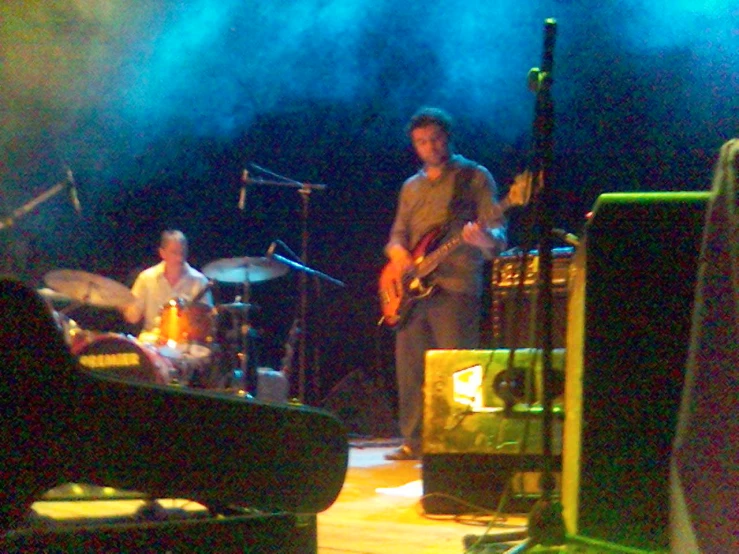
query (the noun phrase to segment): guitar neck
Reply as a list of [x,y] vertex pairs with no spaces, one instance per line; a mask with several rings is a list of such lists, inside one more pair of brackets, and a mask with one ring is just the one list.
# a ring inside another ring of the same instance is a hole
[[442,261],[459,247],[463,244],[461,232],[456,234],[431,253],[425,256],[415,269],[415,276],[419,278],[425,277],[435,270]]
[[[463,244],[462,233],[458,232],[432,252],[424,257],[417,265],[415,269],[415,276],[419,278],[425,277],[432,273],[445,258],[452,253]],[[512,205],[508,196],[507,196],[498,203],[502,212],[507,211]]]

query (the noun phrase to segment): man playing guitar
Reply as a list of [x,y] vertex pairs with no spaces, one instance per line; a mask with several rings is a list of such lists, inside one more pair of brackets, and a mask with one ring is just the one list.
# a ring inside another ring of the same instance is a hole
[[396,329],[395,359],[399,399],[399,421],[403,445],[385,457],[392,460],[416,460],[421,452],[425,350],[430,349],[478,349],[484,263],[506,248],[506,223],[503,212],[509,203],[523,203],[520,187],[515,189],[517,198],[497,203],[497,184],[486,168],[453,152],[451,144],[451,118],[444,111],[434,108],[422,108],[412,117],[408,126],[409,137],[423,167],[403,183],[389,238],[384,250],[389,260],[380,278],[379,290],[384,322]]

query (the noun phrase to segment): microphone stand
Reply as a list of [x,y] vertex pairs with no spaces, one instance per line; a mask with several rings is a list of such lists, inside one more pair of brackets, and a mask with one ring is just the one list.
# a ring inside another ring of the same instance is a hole
[[[345,283],[307,266],[286,258],[278,254],[272,252],[268,254],[268,258],[272,259],[284,265],[300,271],[301,283],[305,283],[306,278],[309,275],[323,279],[331,283],[341,287],[345,287]],[[305,350],[303,345],[303,362],[300,366],[300,400],[304,402],[303,397],[305,393]],[[307,303],[305,299],[305,289],[302,289],[301,316],[304,322]],[[314,379],[314,386],[316,386],[316,379]],[[302,336],[302,332],[299,334]]]
[[[282,187],[297,188],[302,200],[301,223],[301,260],[303,264],[307,264],[307,257],[309,238],[308,226],[310,193],[315,190],[325,190],[328,185],[302,182],[287,178],[253,163],[249,163],[252,168],[276,178],[278,180],[265,180],[261,178],[252,178],[245,172],[243,179],[244,184],[264,185]],[[300,272],[299,283],[300,307],[300,329],[298,349],[299,380],[298,389],[298,399],[305,404],[307,383],[306,374],[306,348],[308,303],[307,296],[307,272]],[[314,386],[318,378],[317,368],[314,368]]]
[[[539,265],[538,276],[539,300],[536,309],[542,332],[542,472],[540,480],[541,495],[529,513],[528,522],[528,537],[520,544],[506,551],[505,554],[517,554],[528,551],[538,545],[555,546],[565,545],[566,535],[561,503],[552,500],[556,484],[553,472],[552,439],[553,370],[552,365],[553,331],[553,309],[552,277],[553,217],[552,211],[553,197],[548,181],[553,160],[553,144],[554,110],[551,94],[553,79],[553,55],[556,33],[556,20],[549,18],[544,21],[544,49],[541,69],[535,68],[529,71],[528,79],[529,87],[536,95],[533,141],[532,175],[539,181],[533,204],[534,233],[539,239]],[[492,537],[480,537],[473,546],[488,543],[508,542]]]
[[316,276],[340,287],[346,287],[345,283],[324,273],[286,258],[278,254],[272,253],[268,257],[280,263],[302,272],[307,275]]
[[[538,220],[539,250],[539,271],[540,303],[538,307],[543,332],[542,341],[543,370],[542,403],[542,457],[541,496],[529,514],[528,537],[522,544],[509,550],[510,554],[524,552],[536,545],[563,545],[565,541],[565,529],[561,505],[552,498],[556,483],[553,474],[552,443],[552,415],[553,370],[552,365],[553,329],[552,259],[553,197],[548,181],[553,160],[554,108],[551,93],[553,78],[553,55],[556,33],[556,20],[549,18],[544,23],[544,48],[541,70],[530,72],[529,81],[536,94],[535,118],[534,123],[534,175],[540,178],[540,191],[534,204]],[[537,78],[533,83],[532,72]]]
[[54,185],[30,201],[13,211],[11,216],[4,218],[0,221],[0,230],[12,227],[17,219],[27,214],[37,206],[54,196],[70,185],[70,181],[68,179]]

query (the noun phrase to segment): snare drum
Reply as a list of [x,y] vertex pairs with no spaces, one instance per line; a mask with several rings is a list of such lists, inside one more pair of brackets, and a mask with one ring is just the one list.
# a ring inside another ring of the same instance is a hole
[[208,347],[195,343],[188,343],[177,345],[164,345],[156,348],[158,353],[166,358],[172,365],[174,369],[173,378],[177,380],[180,384],[189,385],[202,382],[208,379],[211,372],[214,360],[213,351]]
[[89,370],[102,372],[122,378],[143,382],[163,384],[169,384],[175,372],[172,362],[158,352],[155,348],[137,341],[132,337],[111,333],[97,336],[77,351],[80,364]]
[[160,332],[158,342],[162,345],[175,343],[179,344],[193,342],[206,343],[212,339],[214,322],[212,306],[202,303],[189,303],[180,298],[174,298],[163,306],[160,313]]

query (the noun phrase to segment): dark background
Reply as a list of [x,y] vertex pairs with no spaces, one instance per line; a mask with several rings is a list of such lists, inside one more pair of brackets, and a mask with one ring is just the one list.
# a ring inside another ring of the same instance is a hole
[[[180,228],[190,237],[190,262],[197,268],[222,257],[263,256],[271,242],[279,238],[300,254],[304,222],[308,235],[307,265],[346,283],[344,289],[318,279],[308,279],[307,372],[311,402],[318,402],[351,371],[360,370],[392,384],[392,332],[375,326],[380,314],[374,294],[398,187],[417,167],[402,128],[420,104],[446,107],[456,119],[456,146],[461,153],[488,166],[505,192],[514,175],[529,164],[534,96],[526,87],[527,70],[541,64],[544,20],[551,16],[559,22],[554,56],[555,160],[550,186],[556,191],[556,225],[577,234],[598,195],[608,191],[708,190],[718,147],[737,133],[737,11],[732,2],[656,1],[589,2],[583,1],[417,2],[301,0],[284,4],[233,0],[141,3],[70,0],[54,3],[9,1],[0,6],[0,108],[0,202],[5,217],[64,178],[68,168],[74,172],[84,213],[76,215],[65,192],[43,203],[0,233],[4,268],[38,287],[51,269],[82,269],[131,285],[137,271],[157,261],[156,244],[163,228]],[[284,277],[252,286],[252,300],[261,307],[254,320],[261,333],[262,364],[278,367],[287,333],[300,305],[298,273],[293,271]],[[249,186],[244,212],[237,209],[241,172],[251,162],[296,180],[329,185],[308,195],[307,220],[303,220],[304,196],[288,187]],[[73,315],[82,325],[124,329],[114,314],[85,309]],[[511,211],[511,247],[524,242],[527,210]],[[223,285],[215,292],[218,302],[229,302],[242,292],[237,285]],[[489,314],[486,309],[485,338],[489,340]]]

